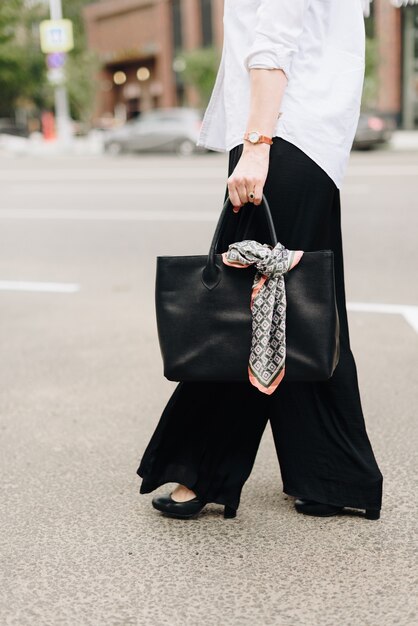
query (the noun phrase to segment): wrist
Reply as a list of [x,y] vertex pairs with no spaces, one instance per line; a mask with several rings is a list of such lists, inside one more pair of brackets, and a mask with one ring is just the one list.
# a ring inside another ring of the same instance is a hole
[[251,130],[245,132],[243,137],[244,141],[253,144],[257,144],[261,143],[271,145],[273,142],[273,138],[269,135],[264,134],[257,130]]
[[259,143],[253,144],[250,142],[244,140],[243,147],[243,153],[250,153],[264,155],[264,154],[268,155],[270,151],[271,146],[269,144],[265,143]]

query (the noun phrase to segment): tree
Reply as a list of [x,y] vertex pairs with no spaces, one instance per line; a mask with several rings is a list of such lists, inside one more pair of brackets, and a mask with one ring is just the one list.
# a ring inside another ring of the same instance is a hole
[[13,117],[17,105],[24,103],[36,108],[41,108],[48,103],[48,92],[45,85],[46,75],[46,70],[44,58],[40,50],[37,32],[37,26],[43,14],[44,8],[34,3],[29,4],[24,0],[10,0],[0,5],[0,116]]
[[73,22],[75,46],[68,59],[67,68],[68,88],[72,113],[75,118],[87,122],[91,119],[93,105],[96,88],[96,78],[99,67],[98,59],[96,54],[88,50],[87,42],[82,12],[83,7],[91,2],[91,0],[63,0],[63,10],[65,17]]
[[91,3],[91,0],[62,0],[64,17],[71,20],[73,24],[74,36],[74,48],[68,56],[66,65],[67,83],[72,117],[87,123],[90,120],[93,106],[96,87],[96,77],[99,66],[99,64],[96,54],[88,50],[82,11],[84,6]]
[[362,100],[362,105],[364,109],[371,109],[375,107],[378,87],[377,64],[377,47],[375,39],[368,37],[366,41],[366,54],[365,73],[364,86]]
[[[17,107],[32,108],[38,111],[53,105],[53,87],[48,83],[45,56],[40,50],[39,33],[39,23],[44,19],[48,19],[49,15],[47,3],[34,0],[7,0],[7,2],[0,1],[0,116],[12,117]],[[94,77],[97,69],[96,56],[87,50],[82,13],[82,8],[90,0],[63,0],[63,15],[73,22],[75,46],[68,56],[66,67],[71,113],[75,119],[87,121],[90,117],[95,91]]]
[[365,76],[362,103],[363,108],[366,109],[374,108],[376,104],[377,90],[378,86],[377,67],[377,42],[375,36],[374,5],[371,6],[370,16],[365,20],[366,42],[365,69]]
[[17,99],[30,97],[37,101],[42,100],[42,91],[41,87],[44,77],[44,69],[41,55],[28,33],[28,28],[32,11],[27,11],[23,0],[10,0],[0,5],[0,116],[12,116]]
[[214,47],[204,47],[188,52],[184,52],[178,57],[184,61],[184,69],[182,72],[182,77],[185,83],[193,85],[197,90],[200,96],[200,105],[203,109],[208,103],[215,79],[220,60],[220,55],[218,50]]

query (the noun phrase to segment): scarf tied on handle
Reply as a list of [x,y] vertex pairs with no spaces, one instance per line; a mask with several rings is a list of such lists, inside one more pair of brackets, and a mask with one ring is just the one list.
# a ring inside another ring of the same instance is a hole
[[260,391],[269,395],[273,393],[282,380],[285,373],[286,343],[286,295],[284,274],[297,265],[303,255],[303,251],[293,251],[286,249],[280,242],[273,248],[267,244],[262,244],[252,240],[246,240],[228,245],[228,251],[222,254],[223,262],[227,265],[239,268],[244,268],[254,265],[257,270],[252,287],[252,292],[250,304],[252,316],[252,340],[248,368],[250,382]]

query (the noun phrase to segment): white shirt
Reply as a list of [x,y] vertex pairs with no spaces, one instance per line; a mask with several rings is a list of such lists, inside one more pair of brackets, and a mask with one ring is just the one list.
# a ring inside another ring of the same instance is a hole
[[216,151],[228,151],[243,141],[249,115],[250,93],[249,68],[281,68],[287,76],[288,82],[282,102],[281,115],[276,124],[274,134],[294,144],[318,164],[333,180],[337,187],[341,186],[359,117],[364,74],[365,36],[362,0],[225,0],[223,21],[224,25],[224,36],[221,60],[213,90],[203,120],[197,144]]

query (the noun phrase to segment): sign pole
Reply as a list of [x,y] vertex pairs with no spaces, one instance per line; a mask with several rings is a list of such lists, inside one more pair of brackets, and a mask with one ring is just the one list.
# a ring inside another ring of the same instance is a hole
[[[55,111],[58,139],[63,143],[69,143],[72,138],[72,126],[70,118],[68,95],[67,90],[65,85],[56,85],[54,90],[55,100]],[[61,20],[63,17],[61,0],[49,0],[50,14],[51,20]]]

